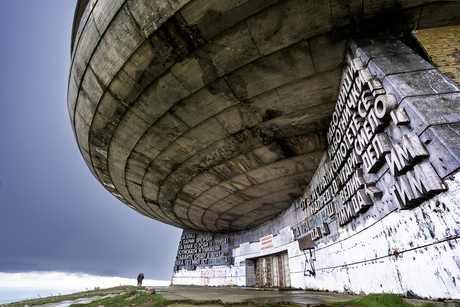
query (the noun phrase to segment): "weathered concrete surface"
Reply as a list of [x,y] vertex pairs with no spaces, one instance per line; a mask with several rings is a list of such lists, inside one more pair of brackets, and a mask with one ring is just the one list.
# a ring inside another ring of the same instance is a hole
[[[336,121],[335,128],[345,131],[353,124],[358,133],[375,134],[367,140],[376,140],[378,136],[385,136],[389,140],[374,148],[384,160],[376,169],[367,168],[363,154],[371,145],[351,141],[345,159],[360,147],[362,161],[352,165],[353,173],[341,175],[346,163],[337,162],[335,170],[331,166],[335,154],[331,149],[334,143],[345,144],[345,138],[330,142],[328,152],[322,156],[319,167],[312,178],[305,194],[280,215],[259,226],[230,234],[233,262],[229,265],[202,265],[195,267],[176,264],[172,284],[203,285],[233,285],[246,286],[254,284],[254,274],[247,269],[258,259],[275,255],[288,254],[290,283],[293,287],[364,293],[387,292],[433,299],[446,298],[460,298],[457,284],[460,277],[460,269],[457,249],[460,238],[460,172],[460,106],[458,102],[460,87],[439,72],[390,34],[356,37],[352,40],[337,105],[331,125]],[[357,125],[359,117],[363,123],[371,118],[356,114],[366,113],[359,105],[354,107],[354,116],[342,125],[338,119],[347,120],[347,108],[352,108],[354,92],[370,93],[374,100],[367,114],[381,114],[381,126],[367,129],[365,124]],[[406,169],[390,164],[395,148],[410,136],[412,144],[405,147],[410,153],[406,157],[412,164]],[[369,201],[364,209],[354,205],[349,216],[344,216],[344,208],[351,203],[350,198],[367,189],[371,189],[375,186],[379,193],[365,192]],[[404,195],[392,189],[423,166],[423,175],[420,171]],[[355,177],[361,177],[353,190],[339,193]],[[313,262],[304,249],[314,244],[316,258]],[[264,237],[273,235],[272,247],[262,248]],[[383,96],[388,98],[387,113],[377,101]],[[356,89],[365,77],[370,75],[366,88]],[[404,120],[399,119],[392,111],[403,114]],[[329,196],[319,204],[317,200],[326,195],[330,192]],[[306,246],[302,243],[305,238],[311,244]],[[268,283],[264,278],[255,283]],[[335,180],[341,180],[335,185],[331,183]],[[185,235],[194,230],[184,230]],[[335,138],[340,138],[340,134],[333,134]],[[327,137],[331,138],[331,128]]]
[[[295,288],[327,290],[340,292],[347,291],[358,294],[378,293],[382,292],[421,297],[427,299],[460,299],[460,293],[457,284],[460,277],[458,248],[460,241],[460,219],[456,212],[460,212],[460,173],[456,173],[451,180],[445,180],[449,190],[438,195],[412,210],[393,211],[377,221],[371,221],[367,224],[362,223],[355,228],[340,227],[338,236],[334,240],[320,242],[316,249],[316,261],[314,261],[316,276],[312,276],[305,270],[310,268],[310,258],[300,249],[298,240],[282,241],[280,237],[280,227],[284,226],[284,222],[291,225],[304,222],[306,215],[297,204],[293,204],[283,217],[248,231],[233,234],[233,266],[210,266],[193,270],[179,270],[173,274],[172,283],[176,285],[227,286],[246,286],[248,278],[245,261],[283,252],[288,252],[291,286]],[[274,233],[274,247],[268,250],[261,251],[259,239],[268,233]],[[240,245],[247,241],[250,246],[249,251],[243,252]]]
[[402,38],[413,29],[457,24],[460,13],[460,2],[414,1],[343,1],[259,0],[255,1],[161,0],[80,0],[77,5],[72,36],[72,59],[69,79],[68,98],[69,114],[80,151],[92,173],[109,192],[131,208],[144,215],[175,226],[213,232],[237,231],[251,228],[276,217],[301,195],[318,165],[325,148],[325,132],[335,105],[348,38],[352,34],[365,31],[387,30]]
[[241,303],[253,301],[257,301],[267,303],[285,303],[289,302],[300,305],[316,305],[333,302],[342,302],[356,299],[356,296],[346,294],[308,291],[301,290],[287,291],[268,290],[249,288],[233,287],[217,288],[189,286],[172,286],[168,287],[156,287],[158,293],[168,300],[194,300],[198,302],[216,301],[220,300],[225,303]]

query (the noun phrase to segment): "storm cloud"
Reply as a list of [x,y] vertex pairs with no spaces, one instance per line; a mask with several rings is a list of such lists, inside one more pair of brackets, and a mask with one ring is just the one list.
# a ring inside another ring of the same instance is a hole
[[71,28],[76,1],[51,0],[47,1],[0,1],[0,30],[2,67],[0,76],[0,272],[12,273],[38,271],[80,272],[95,275],[135,278],[142,271],[147,279],[170,280],[181,230],[147,218],[133,211],[109,194],[90,173],[80,154],[71,128],[67,107],[67,86],[70,63],[70,46]]

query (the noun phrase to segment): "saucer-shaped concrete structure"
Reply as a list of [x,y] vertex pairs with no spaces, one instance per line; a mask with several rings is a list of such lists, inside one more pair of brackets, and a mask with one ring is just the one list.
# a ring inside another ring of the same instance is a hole
[[146,216],[177,227],[219,233],[251,229],[277,216],[301,196],[317,168],[326,147],[326,133],[337,98],[349,36],[367,32],[388,31],[410,45],[411,30],[459,24],[460,9],[459,2],[359,0],[340,1],[264,0],[80,0],[77,5],[72,35],[71,62],[68,92],[68,108],[71,122],[80,151],[92,173],[107,190],[129,207]]

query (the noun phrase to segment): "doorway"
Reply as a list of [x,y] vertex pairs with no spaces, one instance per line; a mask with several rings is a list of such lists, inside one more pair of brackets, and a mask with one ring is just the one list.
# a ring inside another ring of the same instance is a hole
[[256,286],[279,287],[290,287],[290,274],[288,256],[287,252],[278,254],[265,256],[254,260],[255,264],[255,282]]

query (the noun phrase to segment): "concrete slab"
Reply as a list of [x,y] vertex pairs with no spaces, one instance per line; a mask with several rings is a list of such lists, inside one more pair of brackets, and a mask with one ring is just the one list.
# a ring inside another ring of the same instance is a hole
[[220,300],[225,303],[243,303],[251,301],[257,301],[267,303],[277,303],[288,302],[301,305],[318,305],[323,303],[348,301],[357,298],[357,296],[339,293],[319,292],[299,290],[289,291],[278,291],[274,289],[269,290],[252,288],[230,287],[221,288],[189,286],[170,286],[168,287],[155,287],[157,294],[161,294],[166,299],[171,301],[176,300],[194,300],[198,302],[216,301]]

